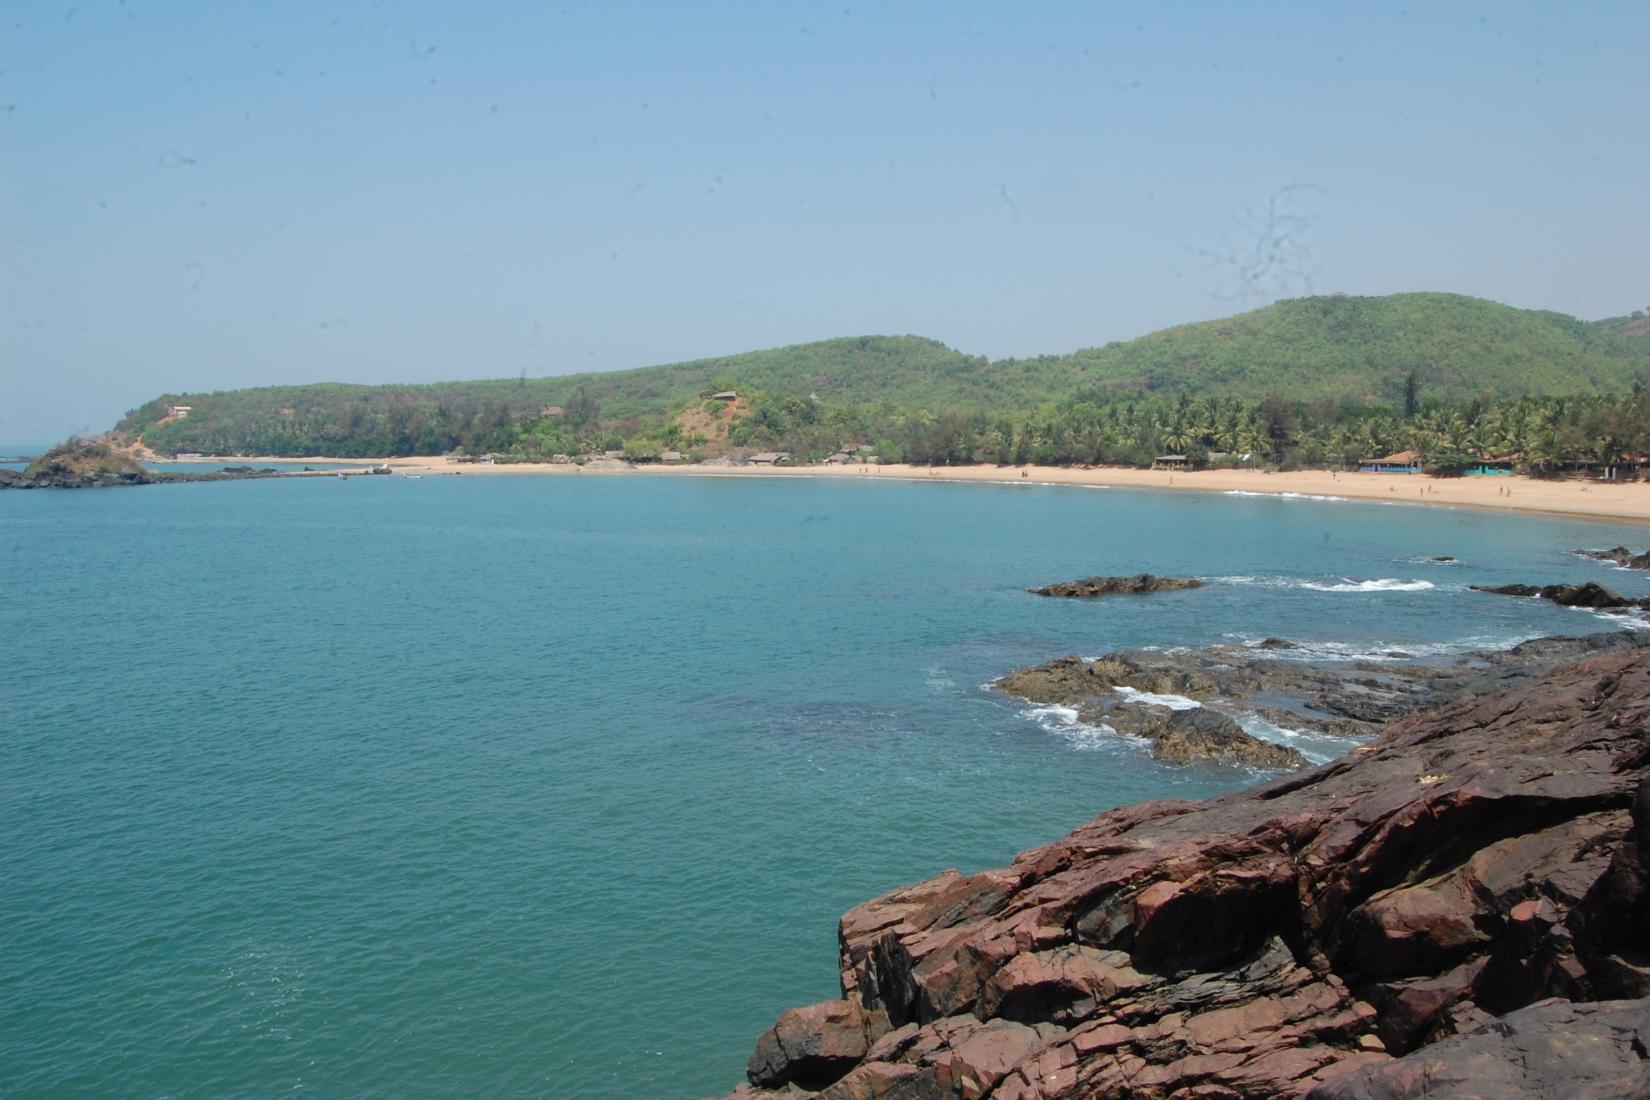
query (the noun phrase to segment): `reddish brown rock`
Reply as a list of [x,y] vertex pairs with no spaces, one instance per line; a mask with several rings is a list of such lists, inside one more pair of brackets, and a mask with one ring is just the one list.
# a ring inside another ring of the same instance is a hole
[[[759,1045],[752,1067],[750,1097],[816,1093],[828,1100],[1051,1100],[1056,1097],[1293,1096],[1318,1087],[1325,1098],[1465,1094],[1409,1091],[1487,1058],[1564,1059],[1567,1046],[1543,1020],[1515,1013],[1548,997],[1579,1001],[1650,990],[1650,939],[1645,922],[1650,866],[1650,651],[1635,649],[1596,658],[1498,693],[1465,697],[1394,723],[1377,742],[1323,768],[1205,803],[1153,802],[1111,810],[1057,843],[1022,854],[1009,868],[968,876],[951,872],[864,904],[845,915],[840,928],[843,1000],[787,1013]],[[1541,1064],[1521,1070],[1542,1087],[1564,1078],[1564,1068]],[[1632,1051],[1615,1021],[1598,1042]],[[1484,1039],[1504,1015],[1514,1030]]]
[[856,1066],[868,1053],[863,1013],[857,1003],[837,999],[786,1011],[769,1031],[761,1037],[746,1069],[749,1080],[757,1086],[795,1085],[816,1090],[834,1082]]

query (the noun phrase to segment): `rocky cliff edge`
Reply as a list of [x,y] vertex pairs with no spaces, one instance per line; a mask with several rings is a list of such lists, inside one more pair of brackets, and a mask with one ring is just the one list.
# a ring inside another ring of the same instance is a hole
[[737,1098],[816,1095],[822,1100],[1037,1100],[1059,1097],[1650,1095],[1650,782],[1650,651],[1635,649],[1594,658],[1505,690],[1463,698],[1393,723],[1377,741],[1328,766],[1207,802],[1153,801],[1107,812],[1059,842],[1021,854],[1010,867],[966,876],[952,871],[858,906],[840,920],[841,999],[789,1011],[759,1040]]

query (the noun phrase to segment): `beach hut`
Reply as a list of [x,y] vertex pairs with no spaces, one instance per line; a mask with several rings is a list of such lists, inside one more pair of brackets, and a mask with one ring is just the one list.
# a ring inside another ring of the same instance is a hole
[[791,456],[789,452],[763,452],[752,455],[749,460],[751,464],[774,466],[787,463]]
[[1367,459],[1360,465],[1361,472],[1411,474],[1422,472],[1422,465],[1418,454],[1410,449],[1383,457]]
[[1157,455],[1152,464],[1152,469],[1181,469],[1186,467],[1189,463],[1188,457],[1184,455],[1172,455]]

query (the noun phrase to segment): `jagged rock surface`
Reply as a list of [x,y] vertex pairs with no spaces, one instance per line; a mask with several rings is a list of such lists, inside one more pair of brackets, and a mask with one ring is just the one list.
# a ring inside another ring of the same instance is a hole
[[[761,1042],[743,1098],[814,1095],[824,1100],[1048,1100],[1052,1098],[1292,1096],[1322,1085],[1327,1097],[1434,1095],[1414,1083],[1466,1078],[1521,1053],[1516,1080],[1543,1089],[1579,1073],[1541,1012],[1493,1021],[1550,997],[1573,1001],[1650,998],[1650,948],[1645,922],[1650,891],[1650,649],[1614,651],[1489,694],[1468,696],[1393,723],[1378,741],[1314,771],[1206,802],[1157,801],[1111,810],[1057,843],[1023,853],[1010,867],[966,876],[953,871],[862,904],[840,920],[841,1000],[790,1014]],[[1611,1008],[1584,1015],[1620,1039]]]
[[[1032,702],[1073,708],[1083,722],[1150,741],[1156,759],[1181,765],[1202,758],[1266,769],[1301,767],[1306,762],[1295,750],[1254,738],[1237,723],[1255,716],[1279,727],[1350,737],[1373,737],[1384,722],[1462,694],[1510,684],[1603,650],[1644,644],[1646,640],[1626,631],[1575,638],[1541,638],[1507,650],[1466,654],[1447,666],[1418,662],[1394,652],[1381,660],[1315,661],[1302,658],[1296,645],[1273,637],[1253,646],[1213,646],[1195,650],[1119,650],[1091,661],[1069,656],[1008,674],[995,684],[1003,692]],[[1199,704],[1198,709],[1174,711],[1139,701],[1130,692],[1183,697]]]
[[1144,594],[1168,590],[1201,588],[1205,582],[1194,578],[1161,577],[1150,574],[1138,574],[1130,576],[1098,576],[1027,589],[1034,594],[1051,597],[1076,598],[1091,598],[1119,594]]
[[1446,1039],[1407,1058],[1374,1065],[1337,1078],[1310,1091],[1309,1100],[1547,1100],[1607,1100],[1650,1096],[1650,1058],[1645,1045],[1650,1039],[1650,1000],[1583,1003],[1561,1002],[1524,1008],[1469,1034]]

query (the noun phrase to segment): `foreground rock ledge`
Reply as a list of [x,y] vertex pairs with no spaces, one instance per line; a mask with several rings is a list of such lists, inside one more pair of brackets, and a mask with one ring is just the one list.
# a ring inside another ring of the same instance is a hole
[[[1313,1094],[1322,1097],[1643,1095],[1645,1083],[1650,948],[1650,651],[1635,649],[1594,658],[1503,691],[1462,698],[1393,723],[1376,742],[1319,769],[1207,802],[1158,801],[1111,810],[1057,843],[1022,854],[1008,869],[940,876],[863,904],[841,918],[842,999],[787,1012],[760,1042],[736,1097],[817,1096],[822,1100],[1032,1100],[1056,1097],[1242,1097]],[[1628,1004],[1539,1006],[1547,1000]]]

